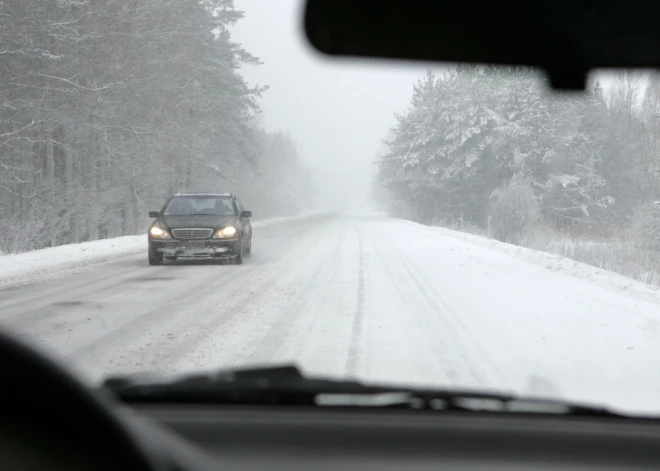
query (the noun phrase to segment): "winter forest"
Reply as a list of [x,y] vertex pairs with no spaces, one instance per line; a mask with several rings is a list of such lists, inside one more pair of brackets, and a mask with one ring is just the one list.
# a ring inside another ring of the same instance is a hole
[[241,66],[258,64],[260,60],[231,40],[230,27],[243,17],[231,0],[64,0],[35,1],[13,0],[0,3],[0,12],[7,20],[0,22],[0,251],[10,253],[146,231],[148,210],[159,209],[170,194],[179,191],[234,191],[257,218],[294,214],[314,196],[312,180],[297,156],[295,143],[289,135],[268,133],[258,127],[259,99],[267,86],[249,86],[240,75]]
[[426,224],[439,225],[490,236],[502,241],[557,253],[658,285],[660,260],[660,86],[660,76],[626,71],[619,73],[607,90],[598,82],[592,83],[587,94],[559,94],[548,89],[542,75],[526,68],[460,66],[440,76],[430,72],[415,84],[409,109],[396,116],[396,123],[386,139],[386,151],[378,157],[379,172],[374,198],[391,214]]
[[[247,84],[240,68],[260,65],[260,60],[231,39],[231,27],[244,17],[231,0],[13,0],[0,3],[0,13],[9,20],[0,23],[0,252],[12,253],[144,232],[149,222],[147,211],[160,208],[167,197],[176,191],[233,191],[258,219],[292,215],[313,207],[317,190],[310,172],[301,161],[293,136],[266,131],[259,126],[260,100],[269,86]],[[494,237],[502,241],[561,254],[660,286],[660,109],[660,75],[622,70],[609,84],[593,82],[586,94],[551,93],[542,75],[527,68],[459,66],[437,75],[430,71],[414,85],[409,109],[401,110],[385,139],[386,151],[378,155],[374,200],[392,216]]]

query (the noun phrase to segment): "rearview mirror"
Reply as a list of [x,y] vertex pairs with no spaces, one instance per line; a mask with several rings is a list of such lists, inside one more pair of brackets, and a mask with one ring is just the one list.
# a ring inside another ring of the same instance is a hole
[[572,0],[532,1],[514,0],[505,2],[409,0],[405,2],[368,0],[307,0],[304,16],[305,33],[312,46],[322,53],[333,56],[415,60],[457,63],[497,64],[513,66],[526,65],[544,69],[548,74],[552,88],[584,91],[588,71],[601,68],[655,68],[660,66],[660,31],[655,20],[660,12],[659,2],[576,2]]
[[252,212],[246,210],[241,213],[241,217],[245,218],[249,218],[252,217]]
[[149,217],[154,218],[160,217],[159,216],[159,211],[149,211]]

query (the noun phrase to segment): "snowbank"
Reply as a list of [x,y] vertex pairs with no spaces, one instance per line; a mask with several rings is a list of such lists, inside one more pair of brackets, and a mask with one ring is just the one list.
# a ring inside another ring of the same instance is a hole
[[485,237],[438,227],[431,227],[405,220],[400,220],[404,223],[421,231],[425,231],[467,242],[482,248],[505,253],[548,270],[567,274],[596,284],[602,287],[631,295],[643,300],[660,303],[660,290],[652,286],[617,273],[596,267],[562,256],[509,244]]
[[[0,254],[0,288],[26,283],[59,275],[63,273],[104,262],[132,256],[145,255],[147,250],[147,240],[146,235],[137,235],[92,241],[83,243],[66,245],[18,254]],[[267,228],[287,221],[325,217],[331,214],[325,211],[311,211],[299,216],[275,218],[253,222],[253,228]]]
[[66,245],[18,254],[4,255],[0,256],[0,287],[18,284],[49,277],[62,272],[80,268],[86,266],[133,255],[144,254],[147,248],[146,234],[93,241],[77,244]]

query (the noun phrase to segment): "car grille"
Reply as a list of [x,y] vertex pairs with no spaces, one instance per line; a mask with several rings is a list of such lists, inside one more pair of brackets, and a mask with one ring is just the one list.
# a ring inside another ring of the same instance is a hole
[[172,229],[172,233],[175,239],[207,239],[211,237],[213,230],[205,228],[179,228],[177,229]]

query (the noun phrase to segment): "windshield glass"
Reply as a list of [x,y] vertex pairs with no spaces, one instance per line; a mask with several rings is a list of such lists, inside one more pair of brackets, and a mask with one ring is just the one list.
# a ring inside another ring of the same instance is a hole
[[168,374],[231,367],[294,363],[305,373],[374,382],[494,391],[586,402],[649,415],[660,411],[660,73],[603,69],[592,74],[585,93],[552,92],[544,75],[530,68],[328,59],[312,51],[301,32],[302,0],[100,1],[0,2],[0,13],[13,20],[1,24],[0,113],[0,326],[54,355],[88,381],[98,382],[109,375],[149,372]]
[[173,197],[163,212],[164,216],[183,216],[206,215],[215,215],[226,216],[235,215],[235,211],[231,197],[218,197],[214,196],[204,197],[197,197],[183,196],[181,197]]

